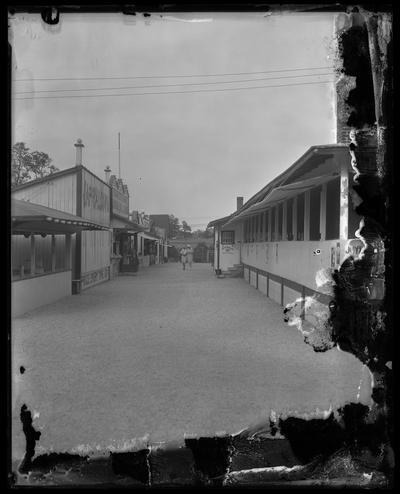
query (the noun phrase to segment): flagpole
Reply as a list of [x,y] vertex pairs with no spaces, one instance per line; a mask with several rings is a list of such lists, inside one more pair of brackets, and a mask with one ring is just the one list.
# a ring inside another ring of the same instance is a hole
[[119,174],[119,178],[121,178],[121,174],[120,159],[120,131],[118,134],[118,166]]

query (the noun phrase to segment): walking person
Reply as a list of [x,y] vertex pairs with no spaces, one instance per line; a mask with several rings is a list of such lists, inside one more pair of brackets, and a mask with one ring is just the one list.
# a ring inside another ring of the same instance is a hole
[[188,257],[187,249],[188,248],[184,247],[180,250],[181,261],[183,270],[185,270],[188,259],[187,257]]
[[192,267],[193,257],[193,250],[190,244],[188,244],[187,247],[187,261],[191,270]]

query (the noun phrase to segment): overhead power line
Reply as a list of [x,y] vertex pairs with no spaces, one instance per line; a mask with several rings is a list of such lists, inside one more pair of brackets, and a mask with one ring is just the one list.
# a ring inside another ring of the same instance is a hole
[[23,94],[50,93],[69,92],[88,91],[111,90],[141,89],[152,88],[170,87],[193,86],[212,85],[231,84],[249,82],[254,82],[270,80],[299,78],[304,77],[313,77],[328,76],[333,75],[330,73],[323,73],[319,74],[308,74],[272,77],[267,78],[247,79],[232,81],[215,81],[209,82],[187,83],[166,84],[156,85],[134,86],[113,87],[83,88],[61,89],[54,89],[26,91],[19,91],[15,93],[16,95]]
[[265,74],[270,73],[289,72],[310,70],[331,69],[335,67],[326,66],[322,67],[300,68],[285,69],[281,69],[251,72],[224,73],[204,74],[176,75],[161,75],[139,76],[130,76],[108,77],[100,76],[102,77],[78,77],[62,78],[58,77],[52,78],[33,78],[15,79],[15,82],[32,81],[61,81],[84,80],[117,80],[140,79],[175,78],[202,77],[232,76],[238,75]]
[[333,80],[326,81],[319,81],[298,83],[274,85],[254,86],[250,87],[232,88],[224,88],[206,89],[183,91],[164,91],[156,92],[134,93],[123,93],[90,95],[75,95],[53,96],[30,96],[15,98],[15,100],[38,99],[56,99],[79,98],[90,98],[107,97],[138,96],[151,95],[174,94],[204,93],[207,92],[222,92],[246,90],[256,89],[271,88],[307,85],[329,83],[336,82]]

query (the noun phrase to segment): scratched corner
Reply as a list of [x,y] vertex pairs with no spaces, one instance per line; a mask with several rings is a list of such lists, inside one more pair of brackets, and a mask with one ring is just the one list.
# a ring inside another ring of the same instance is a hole
[[[335,281],[335,307],[330,318],[333,340],[342,350],[351,353],[368,366],[372,374],[372,391],[373,407],[361,410],[362,404],[355,404],[341,410],[347,430],[354,430],[354,419],[358,424],[358,445],[363,444],[371,455],[382,456],[379,468],[391,477],[391,446],[393,414],[392,404],[393,386],[391,363],[393,358],[392,297],[391,235],[389,218],[391,204],[387,201],[390,191],[392,160],[389,147],[392,142],[391,104],[392,90],[391,72],[392,62],[391,17],[389,13],[371,12],[362,9],[352,16],[347,26],[341,33],[339,43],[343,77],[343,103],[339,117],[351,132],[348,141],[353,168],[356,174],[352,188],[356,196],[353,206],[362,217],[358,234],[363,243],[361,253],[356,255],[350,246],[350,252],[334,275]],[[350,80],[356,86],[350,87]]]

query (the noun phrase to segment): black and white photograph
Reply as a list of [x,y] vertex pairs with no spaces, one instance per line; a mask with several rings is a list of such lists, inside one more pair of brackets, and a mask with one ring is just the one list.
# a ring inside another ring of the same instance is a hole
[[338,4],[293,5],[189,11],[181,6],[106,6],[8,7],[9,79],[9,356],[9,486],[18,487],[221,488],[391,488],[394,476],[393,426],[392,159],[392,7]]

